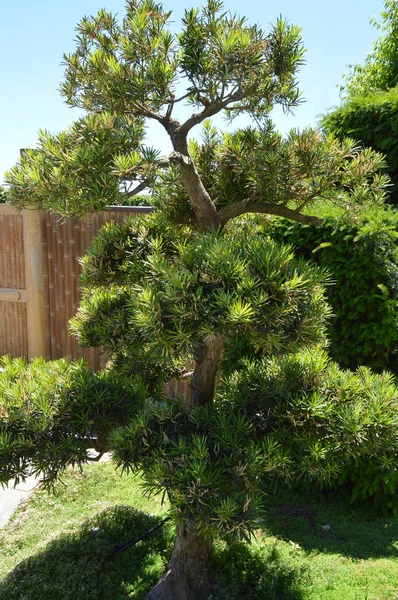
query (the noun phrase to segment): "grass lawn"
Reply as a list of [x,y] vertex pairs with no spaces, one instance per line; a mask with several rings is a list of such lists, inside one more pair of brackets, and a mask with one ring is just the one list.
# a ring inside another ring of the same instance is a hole
[[[142,497],[137,478],[116,474],[111,463],[88,466],[83,476],[77,472],[69,472],[64,480],[67,486],[58,485],[55,495],[49,495],[39,489],[29,501],[17,511],[9,524],[0,531],[0,600],[121,600],[126,598],[140,600],[148,589],[159,577],[171,553],[174,527],[169,523],[124,553],[115,551],[116,544],[134,539],[159,521],[166,510],[157,497],[149,499]],[[213,561],[214,599],[233,600],[262,598],[268,600],[398,600],[398,519],[383,518],[364,511],[354,510],[335,500],[326,505],[303,499],[292,493],[282,493],[267,500],[268,512],[252,545],[217,542]]]

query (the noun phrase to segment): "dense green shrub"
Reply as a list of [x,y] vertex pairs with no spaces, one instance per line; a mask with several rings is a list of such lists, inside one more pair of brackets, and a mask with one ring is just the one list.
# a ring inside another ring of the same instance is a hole
[[396,238],[398,230],[398,216],[393,210],[368,213],[355,223],[344,218],[326,218],[323,225],[317,228],[275,219],[264,231],[276,240],[292,244],[298,255],[319,265],[329,273],[331,281],[326,290],[328,300],[332,307],[334,315],[329,324],[330,354],[341,366],[353,369],[360,365],[366,365],[377,370],[388,369],[398,373],[398,267]]
[[341,140],[347,137],[352,138],[365,146],[370,147],[386,156],[387,171],[391,178],[392,182],[390,201],[394,204],[398,204],[398,146],[396,141],[398,133],[398,87],[385,91],[375,92],[369,95],[358,95],[347,101],[343,105],[324,117],[322,124],[329,131],[333,133]]
[[398,457],[398,390],[390,373],[372,374],[368,368],[362,366],[355,372],[341,370],[336,363],[330,362],[323,350],[306,350],[280,359],[270,357],[257,361],[245,361],[240,369],[224,380],[220,395],[225,407],[237,414],[243,411],[250,418],[257,435],[262,431],[269,449],[278,447],[281,455],[289,466],[289,478],[295,485],[349,491],[352,501],[367,501],[381,510],[398,511],[398,471],[396,466]]

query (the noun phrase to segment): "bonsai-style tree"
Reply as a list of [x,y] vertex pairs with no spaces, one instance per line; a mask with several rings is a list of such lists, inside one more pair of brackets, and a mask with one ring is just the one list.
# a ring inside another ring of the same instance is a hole
[[[278,104],[289,112],[301,103],[296,77],[304,55],[299,29],[280,18],[268,33],[225,11],[218,0],[209,0],[203,8],[186,10],[179,34],[168,29],[170,14],[151,0],[128,0],[123,22],[103,10],[79,23],[76,52],[65,57],[66,71],[61,90],[69,105],[84,109],[87,114],[59,136],[42,131],[37,149],[25,152],[8,176],[12,200],[18,207],[35,206],[66,216],[80,216],[146,192],[157,209],[153,215],[104,227],[83,261],[84,300],[72,325],[82,344],[102,347],[110,359],[105,373],[93,374],[80,364],[34,362],[30,367],[6,361],[0,389],[0,480],[23,477],[29,469],[40,472],[49,485],[67,465],[88,461],[87,447],[94,446],[99,455],[110,448],[119,467],[141,471],[147,491],[166,493],[177,528],[176,543],[168,572],[147,597],[180,600],[206,599],[211,541],[217,535],[248,538],[261,506],[262,493],[268,484],[307,476],[327,481],[339,465],[320,458],[310,436],[302,447],[302,467],[297,467],[266,416],[241,403],[238,408],[229,404],[228,395],[216,396],[220,375],[230,372],[231,359],[248,347],[258,353],[277,355],[324,342],[324,327],[329,311],[323,295],[321,272],[295,259],[291,251],[258,234],[255,217],[246,214],[275,215],[317,226],[316,203],[327,200],[354,213],[368,203],[384,202],[386,178],[378,173],[383,158],[370,150],[362,152],[349,141],[340,142],[315,130],[293,131],[284,138],[274,130],[269,113]],[[145,144],[145,125],[153,121],[169,135],[171,153],[165,157]],[[191,379],[191,399],[172,401],[163,397],[163,383],[173,376]],[[221,112],[231,120],[244,114],[251,117],[251,126],[222,134],[208,120]],[[188,137],[197,126],[202,126],[202,140]]]

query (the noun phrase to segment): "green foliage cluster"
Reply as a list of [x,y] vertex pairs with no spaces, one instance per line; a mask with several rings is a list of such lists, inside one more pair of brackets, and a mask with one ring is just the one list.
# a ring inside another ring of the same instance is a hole
[[145,491],[166,494],[170,502],[170,511],[177,523],[189,522],[201,534],[213,536],[229,534],[236,539],[248,539],[248,533],[252,532],[254,519],[261,512],[262,494],[258,484],[263,476],[287,479],[290,464],[279,446],[269,448],[266,441],[256,443],[254,426],[243,411],[232,413],[229,408],[225,410],[219,407],[194,407],[180,406],[174,401],[151,407],[128,426],[113,433],[111,442],[117,464],[127,470],[142,470]]
[[364,65],[357,64],[349,65],[349,72],[344,78],[346,83],[340,88],[345,97],[352,97],[358,95],[364,95],[371,94],[376,90],[387,90],[395,87],[398,83],[398,6],[396,0],[384,0],[384,9],[381,14],[381,21],[371,19],[371,23],[382,32],[382,35],[375,41],[372,52],[366,56]]
[[183,79],[187,89],[186,100],[195,107],[201,107],[227,93],[236,103],[232,110],[239,113],[247,109],[247,101],[257,117],[268,112],[270,102],[277,101],[288,107],[295,104],[299,96],[295,79],[296,72],[303,63],[304,52],[299,29],[280,18],[268,35],[258,25],[250,26],[244,19],[223,10],[223,4],[218,0],[210,0],[201,8],[187,9],[184,14],[182,31],[176,35],[169,29],[171,13],[152,0],[127,0],[125,19],[120,23],[115,16],[101,9],[95,17],[83,19],[77,26],[77,47],[75,53],[63,56],[67,67],[61,90],[68,103],[95,112],[112,109],[119,114],[132,113],[139,109],[150,114],[176,101],[177,86]]
[[[339,107],[323,118],[322,123],[324,128],[335,135],[341,140],[348,136],[361,144],[385,155],[387,171],[392,181],[391,195],[389,201],[395,204],[398,203],[398,151],[396,141],[398,133],[398,89],[394,88],[387,91],[376,91],[371,93],[355,96],[349,99]],[[398,65],[398,58],[396,64]]]
[[[169,214],[180,213],[188,223],[194,224],[192,201],[181,175],[181,153],[193,160],[208,195],[220,213],[220,224],[244,212],[269,212],[278,207],[288,207],[293,218],[318,197],[333,198],[346,207],[365,202],[383,202],[388,178],[379,172],[384,158],[374,151],[360,152],[350,140],[342,141],[314,130],[291,131],[285,139],[275,129],[269,116],[272,106],[279,105],[287,111],[301,103],[295,74],[303,63],[304,52],[299,28],[280,18],[268,33],[227,12],[218,0],[210,0],[200,9],[186,10],[181,35],[175,35],[169,28],[170,13],[151,0],[128,0],[126,18],[121,22],[103,9],[94,17],[83,19],[78,28],[76,52],[65,57],[66,71],[61,90],[69,104],[89,112],[60,135],[40,132],[37,147],[25,153],[7,175],[14,204],[20,207],[32,205],[66,216],[80,216],[110,204],[132,204],[134,196],[148,189],[152,202]],[[170,136],[174,152],[166,158],[145,143],[145,125],[148,119],[162,124]],[[229,134],[220,134],[207,120],[222,110],[230,119],[245,113],[255,118],[257,125]],[[184,124],[175,119],[173,111],[184,101],[196,111]],[[188,131],[204,122],[203,143],[187,142]],[[186,85],[186,94],[178,97],[181,85]],[[233,205],[232,213],[221,211]],[[341,189],[336,198],[336,187]]]
[[[22,208],[28,205],[58,213],[73,216],[81,216],[92,210],[100,210],[106,205],[122,205],[129,195],[117,176],[112,172],[116,167],[114,161],[119,154],[134,154],[134,150],[140,143],[144,134],[144,124],[142,119],[120,116],[105,112],[100,114],[90,114],[82,117],[62,133],[54,135],[46,131],[39,131],[38,148],[26,150],[20,158],[21,168],[13,167],[9,173],[14,185],[10,189],[11,199],[17,207]],[[148,155],[153,156],[149,148],[140,159],[135,152],[136,160],[142,160]],[[150,179],[151,174],[145,167],[144,171]],[[51,188],[51,198],[47,193]],[[131,181],[136,182],[134,175]]]
[[[250,127],[232,132],[221,133],[209,119],[203,123],[200,140],[191,140],[189,150],[202,181],[220,212],[221,216],[235,217],[245,212],[264,212],[289,217],[293,215],[292,210],[311,210],[320,198],[337,204],[346,210],[357,211],[369,205],[382,205],[387,196],[385,187],[389,185],[389,178],[383,171],[385,165],[384,156],[370,149],[361,150],[352,139],[339,138],[333,134],[326,134],[318,130],[309,129],[302,131],[291,130],[285,137],[276,131],[272,123],[267,120],[257,129]],[[159,175],[159,180],[151,194],[153,204],[175,221],[192,224],[195,218],[178,169],[169,169]],[[282,212],[286,205],[291,211]]]
[[341,370],[336,363],[330,362],[325,351],[306,350],[294,355],[290,355],[277,359],[271,357],[256,361],[244,361],[240,369],[225,379],[219,393],[223,406],[235,414],[245,413],[250,418],[255,436],[262,432],[269,448],[277,449],[284,458],[289,482],[296,486],[312,487],[349,491],[352,501],[369,501],[380,510],[397,512],[398,508],[397,488],[398,474],[396,467],[398,456],[398,391],[392,375],[386,372],[380,375],[374,374],[366,367],[361,367],[355,372]]
[[369,211],[357,221],[328,217],[322,226],[315,228],[282,220],[275,220],[264,228],[264,235],[270,235],[277,241],[291,244],[299,256],[316,264],[328,272],[331,280],[325,290],[334,315],[329,322],[327,335],[330,341],[329,349],[331,357],[344,367],[355,369],[360,365],[366,365],[378,371],[388,369],[398,373],[398,260],[397,245],[398,217],[394,210]]
[[111,442],[117,463],[126,470],[141,470],[145,489],[152,493],[167,493],[172,515],[177,522],[189,520],[201,534],[231,535],[236,538],[246,538],[263,509],[263,494],[273,492],[278,485],[331,490],[349,491],[351,501],[370,502],[381,511],[398,511],[396,490],[398,483],[396,464],[398,456],[398,390],[390,374],[375,375],[363,366],[356,373],[341,370],[336,363],[330,363],[326,353],[318,348],[279,358],[270,357],[257,361],[243,361],[240,368],[223,381],[215,404],[207,407],[189,407],[171,402],[151,405],[127,426],[112,433]]
[[1,186],[0,187],[0,203],[5,203],[9,202],[9,190]]
[[129,220],[120,225],[108,224],[100,232],[84,260],[82,280],[85,285],[82,303],[71,325],[84,345],[103,346],[117,361],[122,355],[140,359],[144,352],[151,364],[162,364],[170,370],[180,368],[194,356],[206,336],[222,335],[227,342],[238,335],[248,339],[253,346],[269,353],[298,348],[304,343],[315,343],[323,339],[329,312],[322,287],[323,273],[294,258],[291,248],[281,246],[260,235],[247,235],[244,231],[232,237],[223,232],[196,234],[166,223],[160,214],[144,218]]
[[100,453],[104,450],[110,431],[122,423],[126,423],[132,418],[147,396],[147,388],[138,377],[124,377],[114,372],[93,373],[82,361],[71,363],[64,359],[48,362],[43,359],[36,359],[28,364],[22,359],[3,357],[0,363],[0,484],[6,484],[11,478],[17,483],[31,473],[41,474],[45,485],[51,486],[60,471],[70,464],[79,464],[88,460],[88,447],[95,447]]

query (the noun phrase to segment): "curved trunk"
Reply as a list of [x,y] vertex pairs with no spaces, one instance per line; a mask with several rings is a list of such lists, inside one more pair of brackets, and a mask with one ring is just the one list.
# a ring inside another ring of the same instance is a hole
[[177,526],[175,546],[168,570],[155,587],[146,595],[144,600],[205,600],[209,592],[209,580],[208,576],[211,548],[211,542],[203,536],[186,526]]
[[207,231],[212,228],[216,229],[219,225],[218,213],[215,205],[212,200],[201,179],[189,153],[188,144],[186,134],[177,133],[170,124],[169,132],[175,152],[169,157],[177,160],[179,165],[184,188],[189,198],[196,217],[197,223],[200,231]]
[[191,405],[196,406],[209,404],[213,402],[215,394],[217,382],[217,377],[224,344],[224,336],[220,335],[218,336],[209,336],[200,347],[195,357],[195,366],[192,378],[191,386],[192,392]]

